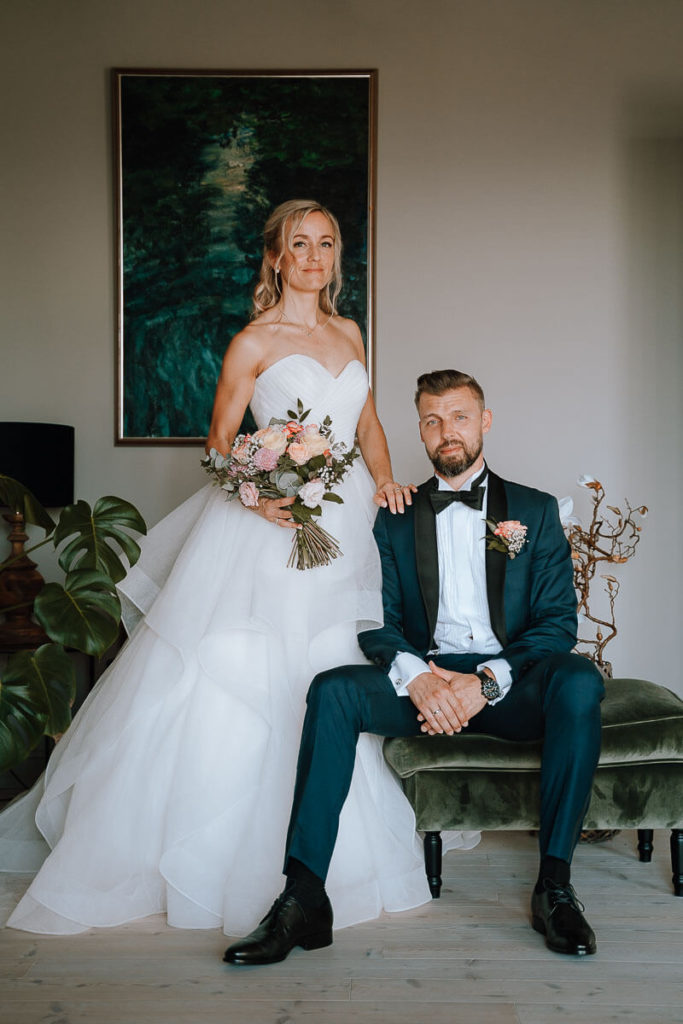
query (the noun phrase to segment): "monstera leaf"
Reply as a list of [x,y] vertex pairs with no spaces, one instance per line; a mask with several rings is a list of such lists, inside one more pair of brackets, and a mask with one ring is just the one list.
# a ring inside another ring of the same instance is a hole
[[[66,575],[63,585],[47,583],[35,599],[34,613],[53,643],[45,645],[34,652],[22,652],[12,655],[0,680],[0,772],[22,763],[43,734],[54,735],[63,732],[69,724],[75,685],[73,664],[64,647],[77,649],[95,657],[103,654],[118,637],[121,607],[114,586],[127,572],[119,553],[124,553],[131,565],[138,560],[140,549],[127,531],[147,532],[144,521],[133,504],[115,497],[101,498],[92,510],[84,500],[63,509],[56,528],[52,519],[29,490],[16,480],[0,473],[0,503],[23,513],[26,522],[42,526],[47,537],[26,550],[26,554],[48,543],[65,544],[59,562]],[[11,556],[0,563],[0,570],[13,561]]]
[[127,571],[117,551],[109,542],[113,540],[125,554],[130,564],[134,565],[140,554],[140,547],[125,530],[129,529],[141,533],[146,533],[146,525],[140,514],[132,504],[120,498],[109,496],[99,499],[92,510],[87,502],[80,500],[63,511],[54,538],[56,548],[71,535],[77,534],[60,553],[59,564],[66,573],[76,569],[87,569],[105,573],[116,583],[123,579]]
[[36,525],[45,530],[47,535],[55,529],[55,523],[47,512],[35,497],[31,491],[18,481],[4,474],[0,474],[0,506],[6,505],[13,511],[21,512],[26,523]]
[[72,662],[61,646],[47,643],[33,652],[24,651],[12,654],[0,681],[0,773],[23,760],[44,734],[57,735],[68,729],[71,718],[71,707],[76,691],[75,672]]
[[91,655],[100,655],[109,648],[117,637],[121,610],[115,586],[110,576],[98,571],[89,569],[77,569],[67,574],[63,585],[56,583],[47,583],[34,601],[34,614],[50,638],[63,644]]

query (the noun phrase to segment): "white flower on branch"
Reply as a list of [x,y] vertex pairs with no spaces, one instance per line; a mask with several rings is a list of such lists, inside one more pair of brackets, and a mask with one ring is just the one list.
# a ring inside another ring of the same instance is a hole
[[566,529],[569,526],[580,526],[580,520],[573,514],[574,508],[573,499],[567,495],[558,500],[559,513],[562,526]]

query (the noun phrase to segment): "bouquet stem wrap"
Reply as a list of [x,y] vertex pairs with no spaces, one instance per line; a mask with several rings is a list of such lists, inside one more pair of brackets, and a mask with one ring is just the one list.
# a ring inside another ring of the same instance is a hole
[[292,550],[287,564],[288,568],[295,568],[302,570],[319,566],[329,565],[332,560],[342,555],[339,544],[335,538],[315,522],[311,521],[302,525],[295,533],[292,544]]

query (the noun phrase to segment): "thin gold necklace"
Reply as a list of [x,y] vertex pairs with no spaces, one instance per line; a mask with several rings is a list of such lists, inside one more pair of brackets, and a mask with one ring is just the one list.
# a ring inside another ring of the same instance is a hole
[[322,324],[316,323],[311,329],[305,324],[299,324],[292,321],[288,318],[284,310],[281,310],[281,320],[301,331],[305,336],[310,337],[319,328],[324,329],[330,322],[334,315],[331,313],[327,320]]

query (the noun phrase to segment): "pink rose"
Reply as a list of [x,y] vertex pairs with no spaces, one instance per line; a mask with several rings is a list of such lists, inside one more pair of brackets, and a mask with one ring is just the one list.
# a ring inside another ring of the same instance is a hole
[[300,466],[304,465],[309,459],[311,455],[306,444],[297,442],[292,442],[287,449],[287,453],[294,462]]
[[242,503],[245,507],[258,507],[259,491],[256,485],[251,482],[243,482],[239,488],[239,496]]
[[270,472],[275,468],[278,462],[279,456],[277,451],[269,448],[259,448],[253,458],[253,463],[258,469]]
[[494,536],[500,537],[502,542],[507,550],[508,556],[512,559],[521,552],[526,542],[527,526],[516,520],[503,521],[498,523],[493,531]]
[[516,520],[505,521],[499,522],[494,532],[495,535],[503,537],[510,540],[517,531],[521,531],[522,535],[526,534],[527,527],[522,525],[520,521]]

